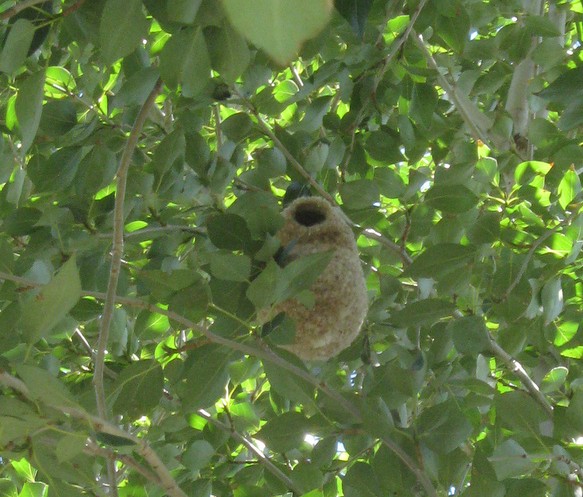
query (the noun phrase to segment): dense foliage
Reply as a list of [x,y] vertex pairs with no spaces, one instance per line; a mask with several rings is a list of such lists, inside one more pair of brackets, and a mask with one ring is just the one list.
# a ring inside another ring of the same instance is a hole
[[[461,496],[467,497],[580,496],[583,491],[583,314],[581,192],[583,103],[582,0],[336,0],[171,0],[1,0],[0,5],[0,495],[9,497],[76,496],[308,497]],[[293,295],[310,305],[309,281],[326,265],[312,259],[282,269],[273,263],[284,195],[298,183],[340,207],[353,226],[366,277],[370,306],[362,333],[352,346],[330,361],[305,363],[280,347],[294,337],[289,324],[262,335],[256,312]]]

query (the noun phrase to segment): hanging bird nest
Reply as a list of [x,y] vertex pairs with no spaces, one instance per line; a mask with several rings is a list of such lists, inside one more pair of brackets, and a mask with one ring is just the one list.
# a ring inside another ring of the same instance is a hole
[[325,360],[335,356],[348,347],[357,337],[367,313],[368,305],[366,286],[355,240],[351,229],[344,220],[337,208],[332,207],[325,199],[314,197],[304,198],[294,200],[283,212],[285,223],[277,234],[283,248],[290,247],[286,257],[286,262],[311,254],[330,251],[333,255],[329,263],[310,289],[314,295],[315,301],[314,306],[309,308],[293,298],[276,305],[271,316],[283,312],[294,321],[296,330],[294,342],[283,347],[305,360]]

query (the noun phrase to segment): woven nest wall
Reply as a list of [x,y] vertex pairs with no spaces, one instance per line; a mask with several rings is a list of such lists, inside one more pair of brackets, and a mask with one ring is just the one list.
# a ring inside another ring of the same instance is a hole
[[278,234],[282,247],[292,247],[287,256],[288,261],[313,253],[331,251],[333,255],[330,262],[311,288],[315,298],[315,305],[310,309],[293,299],[278,304],[274,310],[276,314],[283,311],[295,322],[296,332],[294,343],[284,347],[304,360],[326,360],[338,354],[352,343],[359,333],[368,309],[367,291],[357,248],[352,230],[342,218],[339,212],[323,199],[314,197],[296,199],[283,212],[285,222]]

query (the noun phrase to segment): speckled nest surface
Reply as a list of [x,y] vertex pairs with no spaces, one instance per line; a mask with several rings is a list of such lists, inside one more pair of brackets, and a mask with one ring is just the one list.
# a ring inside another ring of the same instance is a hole
[[282,246],[293,246],[288,257],[292,260],[310,254],[319,252],[332,251],[333,255],[330,262],[311,288],[315,298],[314,308],[308,308],[293,299],[278,304],[275,309],[276,314],[283,311],[296,323],[295,343],[283,347],[305,360],[326,360],[338,354],[352,343],[359,333],[368,309],[367,291],[357,248],[352,231],[336,209],[323,199],[314,197],[296,199],[283,212],[285,223],[277,234]]

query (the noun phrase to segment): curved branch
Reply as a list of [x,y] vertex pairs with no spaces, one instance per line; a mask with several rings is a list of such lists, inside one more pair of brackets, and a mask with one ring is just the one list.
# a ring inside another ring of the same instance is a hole
[[201,409],[196,412],[211,424],[217,427],[221,430],[227,433],[234,439],[246,447],[257,456],[260,462],[267,470],[284,484],[291,491],[296,495],[301,495],[302,493],[297,487],[293,481],[265,456],[261,450],[251,441],[231,427],[212,417],[207,411]]
[[508,366],[510,367],[511,371],[517,375],[521,381],[521,382],[531,395],[545,410],[549,414],[553,414],[553,407],[545,396],[540,390],[537,384],[530,377],[522,365],[502,348],[488,332],[488,336],[490,343],[490,347],[493,354]]
[[[100,418],[107,419],[108,417],[103,379],[105,364],[105,356],[111,324],[115,307],[115,300],[121,265],[124,243],[124,206],[127,181],[127,173],[141,132],[151,108],[162,86],[161,79],[157,83],[140,110],[130,134],[122,155],[117,173],[114,213],[112,259],[107,290],[100,328],[95,360],[95,366],[93,382],[95,391],[97,411]],[[115,466],[112,461],[107,460],[107,465],[109,481],[114,497],[117,493],[117,480],[115,476]]]

